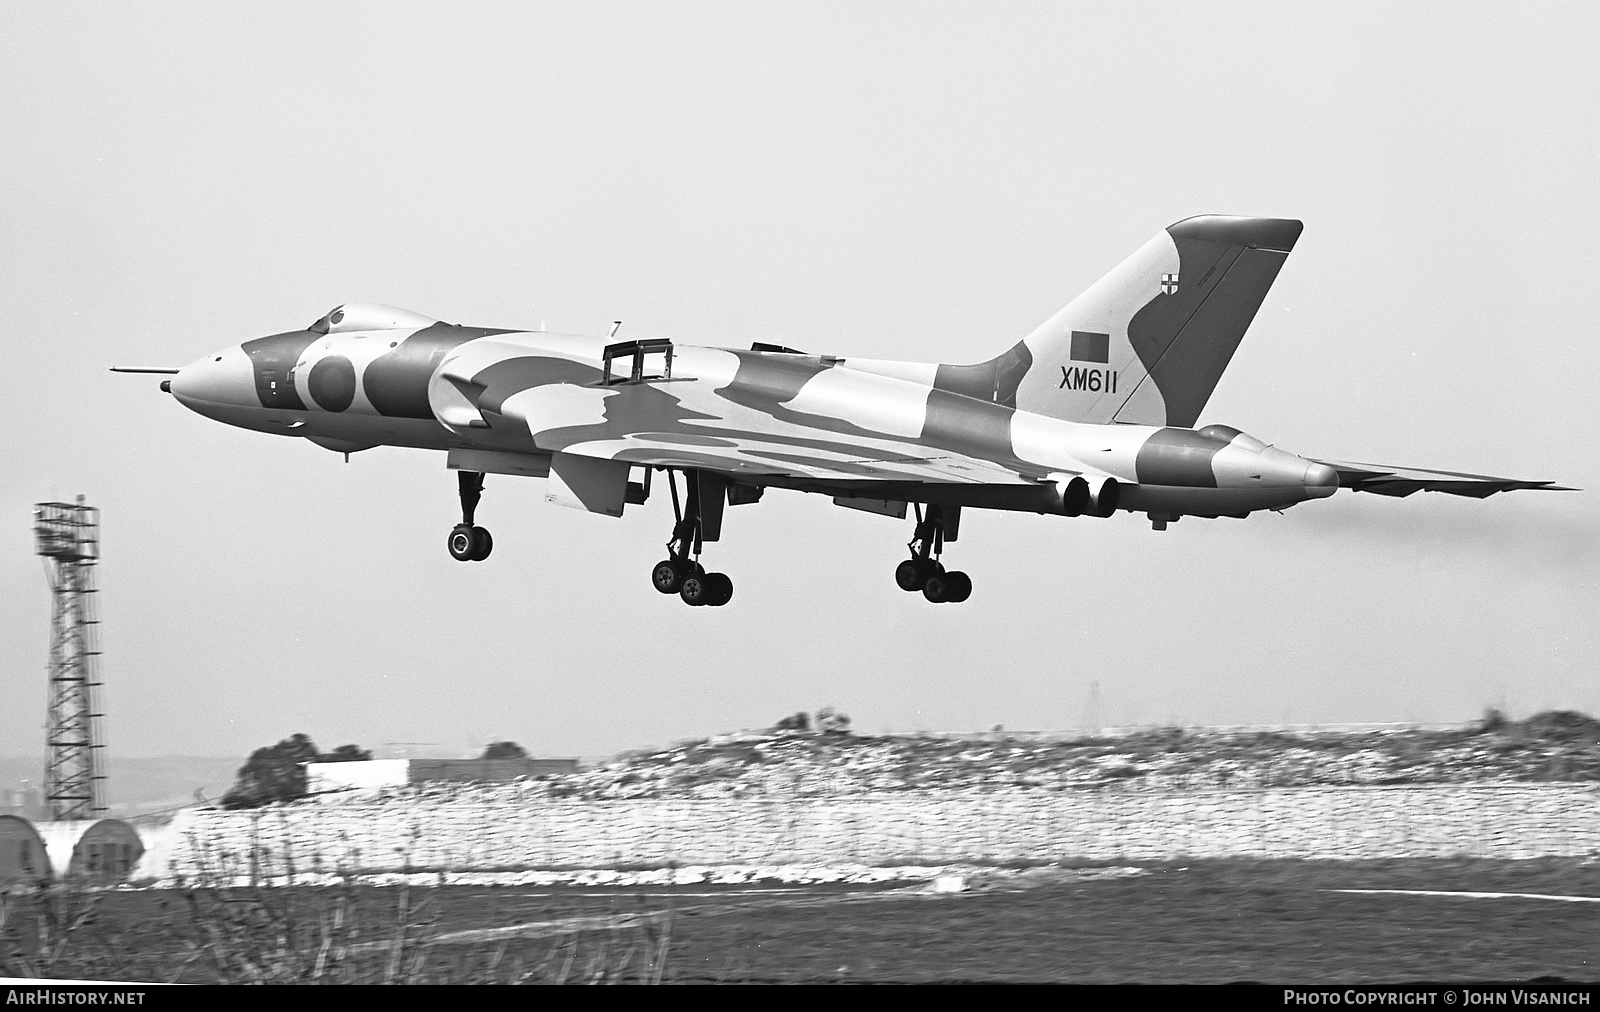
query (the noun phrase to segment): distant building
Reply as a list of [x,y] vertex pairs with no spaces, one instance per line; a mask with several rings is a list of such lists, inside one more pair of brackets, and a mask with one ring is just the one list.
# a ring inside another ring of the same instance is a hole
[[0,884],[21,881],[36,884],[47,882],[50,877],[50,866],[44,841],[28,819],[10,814],[0,814]]
[[362,791],[429,782],[507,782],[525,778],[572,773],[578,770],[578,760],[570,758],[541,759],[524,758],[520,759],[398,759],[340,762],[316,762],[306,764],[308,792],[313,795]]
[[57,879],[86,879],[103,883],[125,880],[137,865],[144,852],[144,846],[136,829],[129,823],[116,819],[41,822],[34,824],[47,848],[53,873]]
[[0,881],[26,881],[36,883],[67,879],[105,883],[124,880],[137,865],[145,848],[136,830],[125,821],[110,819],[34,823],[14,816],[0,814]]
[[312,762],[306,764],[308,793],[314,795],[361,790],[373,790],[385,787],[400,786],[409,783],[409,766],[412,760],[400,759],[334,762]]
[[42,819],[48,817],[44,802],[41,788],[28,786],[25,782],[18,787],[0,792],[0,814],[10,815],[25,819]]
[[459,782],[507,782],[521,778],[564,774],[578,772],[577,759],[564,758],[546,759],[522,758],[518,759],[475,759],[435,760],[417,759],[409,761],[409,780],[413,783],[436,781]]

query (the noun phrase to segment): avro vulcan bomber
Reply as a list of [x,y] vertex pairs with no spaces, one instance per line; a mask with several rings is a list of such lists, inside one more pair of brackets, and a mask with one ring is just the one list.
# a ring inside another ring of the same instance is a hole
[[1238,517],[1331,496],[1341,487],[1396,497],[1427,490],[1482,498],[1506,490],[1557,487],[1547,482],[1304,458],[1223,424],[1194,425],[1303,228],[1297,220],[1202,215],[1167,227],[1032,333],[987,362],[953,365],[843,357],[760,343],[744,348],[701,347],[664,339],[637,340],[461,326],[381,305],[343,304],[306,327],[223,348],[181,369],[128,370],[172,373],[160,386],[192,411],[231,425],[294,437],[346,454],[385,444],[439,450],[458,475],[462,520],[448,535],[449,554],[463,562],[485,560],[494,542],[475,517],[485,474],[544,478],[548,502],[617,518],[665,484],[676,517],[666,556],[650,573],[654,589],[694,605],[724,605],[733,597],[732,581],[700,564],[703,546],[721,539],[726,509],[758,503],[770,488],[825,494],[841,506],[915,520],[908,556],[893,572],[898,587],[934,602],[963,602],[973,590],[967,574],[942,563],[968,509],[995,509],[1098,519],[1120,510],[1144,513],[1158,530],[1183,517]]

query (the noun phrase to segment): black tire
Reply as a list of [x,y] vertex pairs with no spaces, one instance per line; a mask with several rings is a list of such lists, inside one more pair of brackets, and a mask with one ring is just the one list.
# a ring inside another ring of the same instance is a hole
[[663,594],[673,594],[678,593],[688,569],[687,564],[680,560],[668,559],[660,562],[653,568],[651,577],[653,585],[657,591]]
[[896,568],[895,573],[896,584],[905,592],[914,592],[920,590],[926,581],[926,575],[922,571],[922,566],[920,560],[912,559],[903,560]]
[[896,569],[895,575],[897,586],[908,592],[916,592],[923,589],[928,579],[935,574],[945,572],[942,566],[937,560],[916,558],[903,561]]
[[465,525],[457,525],[451,532],[447,541],[447,547],[452,557],[461,562],[472,561],[476,545],[476,539],[473,535],[472,528]]
[[732,599],[734,589],[732,580],[726,574],[718,573],[710,573],[705,577],[711,589],[711,594],[707,604],[711,606],[718,607],[725,605]]
[[683,580],[679,593],[681,598],[686,604],[696,607],[707,605],[711,600],[712,585],[708,574],[698,573],[688,573]]
[[929,576],[923,587],[923,593],[928,602],[941,603],[950,600],[951,581],[947,573],[940,571]]
[[471,556],[471,561],[480,562],[488,558],[493,548],[493,537],[487,529],[479,527],[472,527],[471,532],[475,547]]
[[968,574],[962,571],[947,573],[945,578],[950,584],[947,600],[953,603],[959,603],[968,599],[972,591],[972,582]]

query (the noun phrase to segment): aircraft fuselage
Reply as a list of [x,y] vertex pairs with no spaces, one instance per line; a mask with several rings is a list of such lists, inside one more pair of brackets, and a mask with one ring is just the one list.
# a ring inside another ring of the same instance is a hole
[[461,327],[390,307],[348,303],[308,327],[229,346],[181,369],[162,387],[200,414],[240,427],[300,437],[345,454],[385,444],[444,451],[458,478],[463,520],[449,535],[449,553],[463,563],[487,559],[494,539],[474,521],[486,473],[546,478],[545,501],[614,517],[650,497],[651,474],[665,474],[676,519],[666,558],[651,571],[654,588],[693,605],[729,603],[732,579],[701,567],[702,543],[719,540],[724,506],[754,504],[768,486],[829,495],[840,505],[903,518],[914,510],[917,526],[895,583],[936,603],[967,600],[972,580],[939,561],[944,544],[957,540],[962,507],[1107,517],[1120,510],[1146,513],[1157,530],[1184,516],[1243,516],[1329,496],[1341,487],[1393,497],[1426,490],[1479,498],[1514,489],[1559,488],[1551,483],[1426,469],[1306,459],[1223,425],[1193,427],[1303,230],[1299,220],[1202,215],[1166,227],[1025,337],[986,361],[955,365],[814,355],[760,343],[747,350],[593,336]]
[[842,359],[783,352],[674,346],[670,377],[603,375],[607,338],[426,324],[335,333],[289,332],[221,349],[181,369],[169,387],[180,403],[203,415],[239,427],[309,439],[332,450],[350,452],[379,445],[486,451],[539,458],[562,452],[648,465],[719,470],[738,481],[740,457],[750,460],[751,483],[833,494],[1062,513],[1062,486],[1079,475],[1098,488],[1108,478],[1118,483],[1117,508],[1163,515],[1228,515],[1287,506],[1332,494],[1339,485],[1334,469],[1273,447],[1223,425],[1200,428],[1075,423],[937,388],[933,364]]

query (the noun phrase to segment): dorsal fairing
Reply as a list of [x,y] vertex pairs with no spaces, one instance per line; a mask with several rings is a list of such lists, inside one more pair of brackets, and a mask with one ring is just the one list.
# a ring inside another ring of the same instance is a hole
[[440,322],[433,318],[407,310],[379,304],[357,303],[346,303],[331,310],[307,328],[310,332],[323,335],[357,332],[405,329],[414,330],[424,328]]

